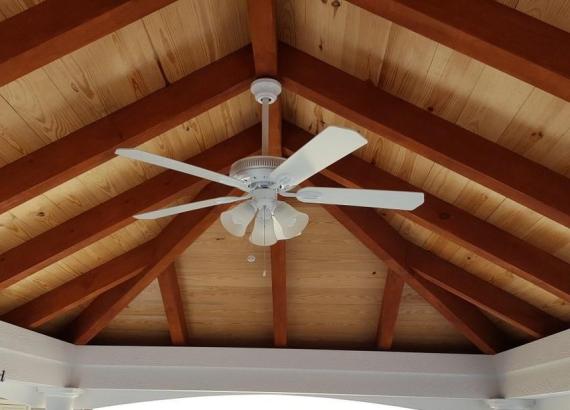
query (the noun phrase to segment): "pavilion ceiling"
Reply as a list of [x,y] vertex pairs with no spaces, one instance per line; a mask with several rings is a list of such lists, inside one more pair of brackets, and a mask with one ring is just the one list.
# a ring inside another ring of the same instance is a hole
[[[462,0],[441,8],[435,1],[395,0],[377,1],[287,0],[255,1],[215,0],[105,1],[54,20],[51,15],[75,8],[71,0],[22,1],[4,0],[0,5],[0,33],[15,40],[0,47],[0,309],[1,319],[79,343],[258,346],[436,351],[499,351],[567,328],[570,315],[570,68],[564,56],[570,47],[570,3],[566,1],[503,1],[509,8],[484,0]],[[366,137],[370,144],[314,179],[312,184],[426,191],[426,204],[413,213],[300,206],[312,219],[304,235],[266,251],[227,234],[216,220],[220,208],[157,221],[133,221],[131,215],[144,209],[219,194],[224,188],[113,156],[116,146],[133,146],[220,171],[260,148],[259,110],[248,92],[249,82],[259,76],[278,76],[285,88],[281,101],[271,107],[271,153],[289,155],[328,124],[351,126]],[[477,11],[484,11],[491,29],[480,31]],[[24,28],[31,22],[42,29],[27,35]]]

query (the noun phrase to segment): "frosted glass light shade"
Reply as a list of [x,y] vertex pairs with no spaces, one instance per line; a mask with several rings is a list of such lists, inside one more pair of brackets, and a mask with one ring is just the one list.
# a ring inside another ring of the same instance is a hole
[[255,245],[262,246],[271,246],[277,242],[277,238],[275,232],[274,223],[270,213],[266,208],[259,211],[255,220],[254,227],[250,236],[250,242]]
[[300,235],[307,226],[309,219],[308,215],[298,211],[288,204],[284,202],[279,201],[274,211],[273,216],[276,236],[278,240],[286,239],[290,239]]
[[220,217],[221,222],[225,229],[231,234],[235,236],[242,237],[244,236],[247,228],[255,216],[256,210],[248,201],[222,213]]

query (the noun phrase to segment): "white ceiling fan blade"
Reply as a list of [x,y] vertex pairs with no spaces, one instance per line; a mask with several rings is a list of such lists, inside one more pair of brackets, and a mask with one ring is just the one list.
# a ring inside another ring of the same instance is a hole
[[367,140],[354,130],[333,126],[329,126],[301,148],[273,171],[270,176],[271,180],[281,185],[285,185],[291,187],[299,184],[330,165],[366,144]]
[[177,206],[166,208],[135,215],[134,218],[138,219],[149,220],[156,219],[198,209],[231,203],[243,200],[249,199],[249,196],[227,196],[189,203]]
[[376,208],[407,210],[412,210],[424,203],[424,193],[418,192],[375,190],[336,188],[332,188],[310,187],[299,190],[296,194],[296,198],[302,202],[338,205],[358,206]]
[[188,174],[226,185],[236,188],[249,193],[249,189],[245,183],[235,178],[199,167],[165,157],[135,149],[118,149],[114,152],[120,156],[140,161]]

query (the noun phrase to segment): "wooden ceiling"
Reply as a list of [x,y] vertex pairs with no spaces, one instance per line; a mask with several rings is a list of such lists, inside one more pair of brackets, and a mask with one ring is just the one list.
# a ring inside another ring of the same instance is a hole
[[[566,329],[570,320],[570,62],[570,0],[458,0],[450,3],[433,0],[107,0],[79,5],[76,0],[0,0],[0,193],[0,319],[77,343],[324,348],[493,353]],[[413,213],[294,204],[312,219],[301,237],[264,249],[227,234],[217,220],[221,207],[160,220],[135,222],[132,215],[143,210],[225,194],[228,189],[112,155],[115,148],[133,146],[215,170],[226,170],[232,162],[260,150],[259,112],[247,88],[259,76],[278,77],[285,89],[280,102],[271,106],[270,151],[287,157],[327,125],[344,125],[360,131],[370,143],[310,181],[317,185],[425,191],[427,202]]]

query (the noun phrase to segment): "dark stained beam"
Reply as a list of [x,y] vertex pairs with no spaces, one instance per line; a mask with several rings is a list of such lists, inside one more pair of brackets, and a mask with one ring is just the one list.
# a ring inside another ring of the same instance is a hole
[[563,330],[569,327],[564,322],[553,317],[530,304],[507,292],[459,268],[416,246],[409,246],[407,257],[409,267],[419,273],[422,277],[455,295],[469,302],[483,310],[499,318],[534,338],[541,338]]
[[[5,288],[64,257],[104,237],[133,222],[132,215],[147,210],[166,205],[185,193],[191,188],[203,183],[201,179],[173,171],[165,171],[159,175],[99,205],[92,208],[54,228],[0,255],[0,289]],[[192,158],[189,163],[212,170],[222,171],[227,168],[235,161],[256,152],[259,148],[260,126],[254,126]]]
[[[505,349],[505,343],[503,336],[497,328],[478,308],[456,296],[429,282],[409,268],[406,257],[409,245],[374,209],[343,206],[324,206],[328,211],[358,239],[374,253],[387,264],[388,268],[401,275],[405,282],[419,294],[482,352],[488,354],[495,354]],[[321,175],[311,177],[311,182],[317,186],[338,186],[331,181]]]
[[570,228],[570,195],[561,195],[562,192],[570,192],[570,180],[503,147],[387,93],[367,82],[363,81],[297,50],[282,44],[279,50],[279,67],[284,87],[357,124],[444,166]]
[[[464,211],[426,192],[424,204],[412,212],[401,212],[403,216],[457,243],[484,258],[512,272],[547,291],[565,300],[570,302],[570,265],[561,260],[499,228]],[[333,164],[324,171],[325,175],[345,187],[358,188],[416,191],[421,189],[402,180],[355,156],[351,155]],[[312,138],[311,134],[289,123],[284,123],[284,148],[289,155],[298,149]]]
[[[218,217],[225,207],[206,208],[178,215],[173,220],[159,235],[155,240],[155,246],[151,261],[142,273],[119,286],[98,297],[73,321],[68,330],[68,337],[73,343],[81,345],[86,344],[100,332],[119,313],[138,295],[165,271],[185,249],[191,245]],[[228,195],[231,189],[223,185],[212,183],[206,186],[194,200],[198,201]]]
[[401,275],[398,274],[391,271],[388,271],[382,299],[381,309],[377,333],[377,347],[382,350],[390,350],[392,347],[395,331],[395,327],[400,307],[404,284],[405,283]]
[[176,0],[102,0],[82,2],[75,0],[48,0],[0,23],[0,86],[18,78],[137,20],[175,1]]
[[251,48],[246,47],[194,72],[177,82],[74,132],[69,135],[1,168],[0,173],[0,214],[114,157],[114,150],[119,147],[133,147],[139,145],[208,110],[247,89],[254,76]]
[[158,281],[168,323],[171,341],[174,346],[187,346],[189,343],[189,337],[179,284],[176,270],[174,264],[171,264],[165,271],[158,276]]
[[496,68],[570,102],[570,60],[564,56],[570,55],[570,34],[529,16],[491,0],[455,0],[451,1],[431,0],[349,0],[354,4],[369,11]]
[[[276,77],[278,73],[278,60],[277,56],[278,50],[276,12],[275,0],[248,0],[248,16],[254,59],[256,77]],[[270,249],[271,262],[272,294],[273,306],[274,341],[274,347],[287,347],[287,300],[286,277],[286,241],[280,241]],[[268,155],[277,156],[282,156],[282,111],[280,98],[269,107],[269,122]]]
[[60,315],[89,301],[139,274],[150,261],[152,246],[151,241],[111,260],[79,276],[3,315],[1,320],[23,327],[33,329],[39,327]]
[[248,0],[247,4],[248,8],[248,16],[251,41],[252,43],[256,75],[260,77],[266,76],[273,77],[277,75],[277,52],[276,9],[274,0]]

